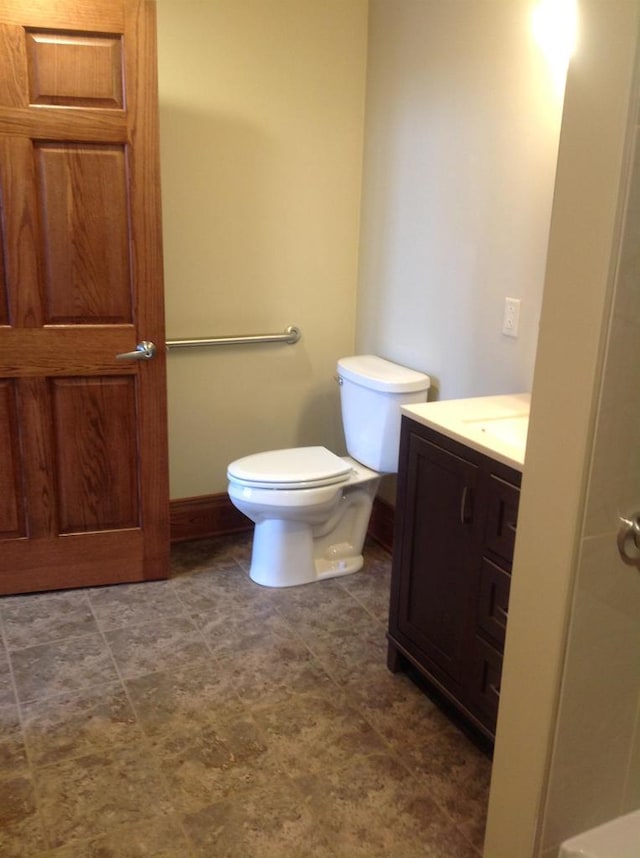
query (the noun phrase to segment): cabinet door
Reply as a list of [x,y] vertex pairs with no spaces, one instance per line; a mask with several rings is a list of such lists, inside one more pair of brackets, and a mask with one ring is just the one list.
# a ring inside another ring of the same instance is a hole
[[461,683],[472,613],[474,559],[478,528],[476,524],[478,469],[475,465],[412,433],[408,441],[406,469],[407,478],[399,561],[399,582],[395,621],[400,638],[406,647],[408,642],[420,651],[415,653],[439,682],[455,693]]

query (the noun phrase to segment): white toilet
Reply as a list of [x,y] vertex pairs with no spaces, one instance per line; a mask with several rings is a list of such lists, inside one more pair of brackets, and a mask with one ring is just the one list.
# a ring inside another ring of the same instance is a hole
[[640,809],[612,820],[567,840],[561,845],[558,858],[637,858],[640,854]]
[[425,401],[430,383],[429,376],[371,355],[340,358],[338,365],[343,425],[349,457],[339,457],[323,447],[302,447],[257,453],[231,462],[227,470],[229,496],[234,505],[255,523],[250,577],[259,584],[271,587],[286,587],[353,573],[363,567],[362,549],[375,496],[382,473],[395,473],[397,469],[402,404]]

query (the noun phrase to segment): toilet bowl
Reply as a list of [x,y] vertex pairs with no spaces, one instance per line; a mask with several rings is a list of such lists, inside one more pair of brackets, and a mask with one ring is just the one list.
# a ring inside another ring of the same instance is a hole
[[234,505],[255,523],[250,576],[258,584],[271,587],[287,587],[354,573],[363,566],[362,550],[373,503],[382,474],[394,471],[397,466],[400,426],[400,404],[425,400],[430,381],[428,376],[374,356],[356,356],[338,361],[343,420],[349,455],[341,458],[322,446],[292,448],[256,453],[234,461],[228,467],[228,494]]

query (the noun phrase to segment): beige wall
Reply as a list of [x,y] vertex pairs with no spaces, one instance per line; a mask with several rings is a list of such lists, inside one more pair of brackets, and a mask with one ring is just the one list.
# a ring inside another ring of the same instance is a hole
[[[441,0],[371,0],[361,243],[356,345],[360,351],[372,351],[431,374],[434,385],[430,397],[450,398],[531,390],[561,114],[561,97],[542,51],[533,38],[531,20],[535,0],[460,0],[454,3]],[[510,339],[501,334],[504,300],[507,296],[521,299],[520,339]]]
[[[619,505],[638,500],[638,397],[638,347],[637,262],[632,262],[632,280],[619,292],[618,323],[625,336],[615,338],[599,404],[602,365],[617,254],[621,179],[626,178],[626,144],[639,4],[633,0],[580,0],[580,41],[568,75],[528,445],[513,578],[485,854],[489,858],[555,857],[560,840],[638,804],[638,747],[634,735],[638,690],[638,635],[640,604],[637,578],[616,557],[614,536]],[[599,427],[590,486],[589,482],[596,415]]]
[[[431,374],[431,400],[531,390],[562,107],[562,91],[532,32],[532,14],[537,0],[463,0],[453,3],[436,0],[371,0],[369,14],[369,44],[356,346],[358,352],[372,352]],[[501,334],[504,300],[506,296],[521,299],[520,337],[513,340]],[[394,503],[395,478],[384,478],[380,495]]]
[[170,353],[168,375],[171,497],[184,497],[226,491],[226,466],[232,459],[261,449],[319,443],[341,452],[343,444],[334,374],[336,358],[353,352],[367,31],[367,0],[158,0],[158,22],[161,144],[167,338],[283,331],[290,323],[302,328],[300,344],[224,348]]

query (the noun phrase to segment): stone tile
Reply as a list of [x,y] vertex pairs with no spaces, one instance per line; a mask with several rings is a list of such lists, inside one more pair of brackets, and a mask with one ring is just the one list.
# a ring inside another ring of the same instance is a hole
[[190,744],[179,749],[178,753],[163,753],[160,765],[175,806],[185,813],[192,813],[216,801],[260,790],[268,790],[273,783],[285,775],[285,770],[278,756],[267,748],[262,735],[250,718],[246,717],[212,728],[204,729],[197,735],[192,736]]
[[31,780],[27,774],[0,780],[0,854],[5,858],[22,858],[42,852],[47,846],[36,806],[35,791]]
[[287,771],[300,773],[325,771],[353,757],[385,751],[385,745],[377,734],[345,698],[336,693],[333,698],[309,694],[291,699],[287,704],[256,711],[254,717],[265,736],[268,747],[280,757]]
[[65,694],[23,705],[24,734],[32,763],[39,766],[57,762],[65,759],[109,750],[114,747],[131,743],[139,743],[143,735],[121,683],[111,683],[104,686],[72,694]]
[[253,526],[244,533],[235,534],[232,540],[232,552],[235,559],[248,573],[252,556],[253,540]]
[[255,707],[271,706],[309,692],[318,693],[325,689],[330,694],[335,693],[335,687],[327,673],[300,640],[266,645],[260,649],[254,649],[219,661],[220,670],[224,670],[234,683],[237,692],[241,699]]
[[245,556],[246,550],[245,545],[250,543],[250,537],[244,537],[241,533],[232,537],[219,537],[189,541],[172,545],[171,550],[170,562],[171,576],[178,576],[185,573],[192,573],[205,569],[237,568],[236,557]]
[[208,613],[213,616],[223,612],[230,614],[237,608],[264,603],[268,604],[272,599],[272,592],[268,591],[251,581],[246,572],[233,559],[215,568],[198,571],[192,574],[184,574],[171,580],[171,585],[178,598],[188,612],[195,612],[199,614]]
[[491,760],[480,750],[454,725],[450,723],[431,736],[426,736],[422,742],[416,741],[405,747],[405,764],[410,767],[418,783],[429,792],[471,842],[481,849],[483,841],[491,773]]
[[181,615],[184,609],[169,581],[154,581],[149,582],[94,588],[88,591],[89,600],[101,630],[106,631],[122,627],[163,620]]
[[308,640],[308,644],[318,661],[337,684],[344,685],[354,682],[367,671],[381,671],[386,663],[386,655],[387,649],[385,631],[376,625],[373,631],[365,631],[346,627],[334,628],[332,634],[323,636],[316,634]]
[[0,646],[0,706],[10,704],[15,704],[16,701],[9,659],[3,646]]
[[360,713],[388,743],[399,757],[405,757],[407,746],[417,744],[421,747],[432,739],[435,733],[450,726],[449,718],[403,673],[392,674],[385,666],[376,664],[363,669],[361,673],[353,676],[343,686]]
[[88,840],[79,841],[47,853],[46,858],[190,858],[193,854],[190,846],[180,827],[179,822],[172,814],[163,818],[123,827],[104,835]]
[[297,858],[339,858],[337,854],[329,844],[324,831],[316,826],[313,814],[300,795],[286,778],[274,779],[269,787],[211,804],[195,813],[184,815],[183,822],[186,831],[196,848],[196,855],[200,858],[271,858],[290,856]]
[[54,695],[99,685],[118,679],[112,658],[100,634],[76,637],[16,650],[11,653],[11,658],[16,686],[20,703],[44,698]]
[[53,849],[76,840],[86,840],[102,835],[108,835],[117,827],[159,820],[171,812],[171,806],[160,783],[157,771],[143,750],[126,749],[106,755],[92,755],[65,761],[35,770],[35,780],[41,814],[48,838]]
[[478,858],[475,849],[457,833],[444,813],[427,794],[421,793],[401,762],[386,754],[375,754],[340,763],[333,769],[296,778],[295,782],[317,819],[317,826],[323,829],[337,854],[357,858],[421,858],[425,856]]
[[97,631],[96,623],[87,598],[86,591],[80,590],[64,591],[3,598],[0,605],[7,644],[10,649],[18,649],[74,636],[85,635]]
[[256,603],[243,603],[235,606],[232,613],[225,611],[192,611],[191,616],[206,640],[209,650],[217,657],[242,656],[253,650],[262,650],[281,643],[294,645],[299,637],[289,623],[271,605]]
[[386,626],[389,614],[389,599],[391,575],[391,557],[385,553],[384,557],[376,562],[372,562],[368,557],[363,569],[351,576],[346,576],[341,580],[346,591],[352,595],[369,613]]
[[333,590],[325,589],[328,582],[319,582],[317,591],[312,590],[317,585],[307,585],[299,588],[307,598],[299,598],[295,601],[285,602],[278,605],[278,611],[305,641],[332,639],[334,632],[347,630],[362,635],[369,635],[377,632],[383,637],[384,630],[364,607],[357,602],[347,591],[340,587]]
[[5,777],[16,774],[21,769],[27,769],[27,758],[17,705],[8,705],[0,707],[0,777]]
[[297,607],[304,609],[314,605],[318,606],[327,604],[335,600],[344,600],[345,592],[342,582],[343,578],[331,578],[309,584],[280,588],[272,588],[257,586],[259,591],[267,595],[278,608],[284,612],[295,609]]
[[201,635],[193,623],[187,617],[176,617],[134,627],[127,627],[106,632],[105,637],[120,671],[124,677],[131,677],[162,669],[169,669],[192,664],[195,661],[210,661],[211,656]]
[[126,680],[127,689],[140,723],[151,745],[161,754],[175,754],[188,747],[206,730],[218,730],[228,723],[243,718],[247,711],[246,706],[236,694],[232,678],[215,663],[204,663],[197,666],[171,671],[161,671]]

